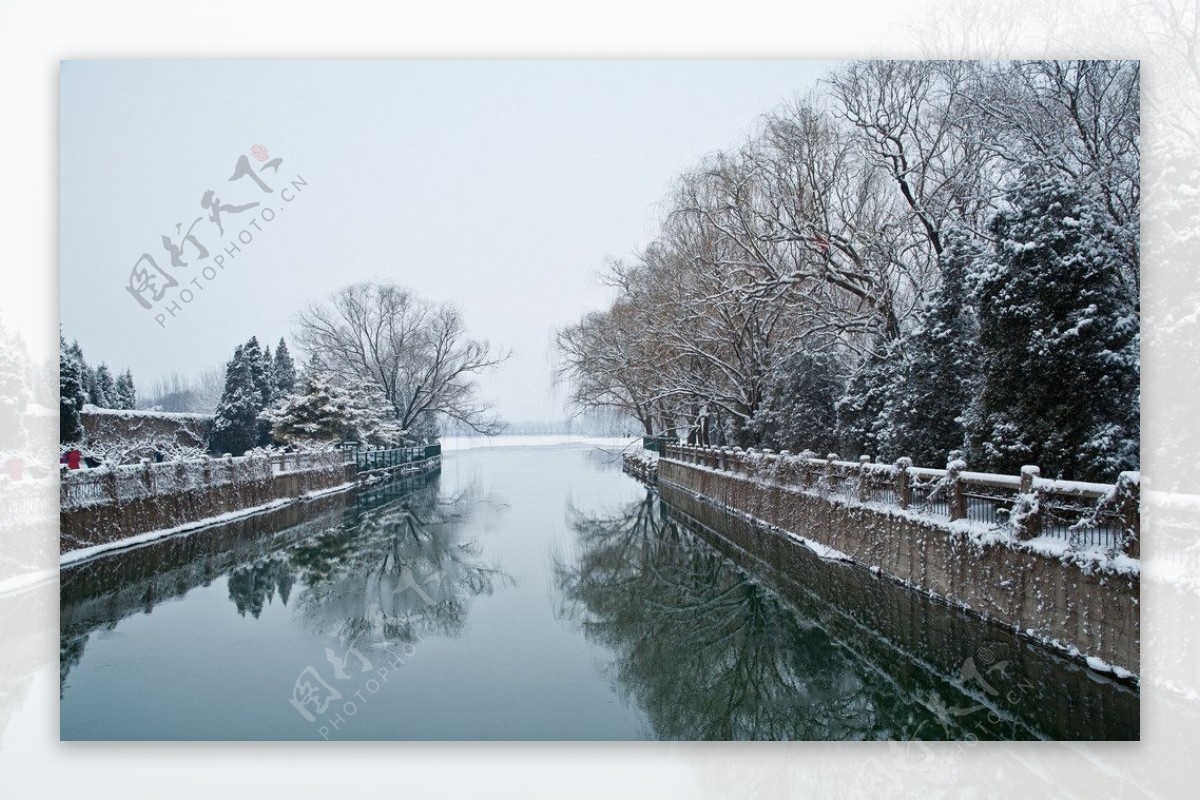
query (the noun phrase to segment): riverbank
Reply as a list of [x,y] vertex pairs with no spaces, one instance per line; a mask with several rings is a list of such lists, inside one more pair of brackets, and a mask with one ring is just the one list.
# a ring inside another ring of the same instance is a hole
[[1106,558],[1061,547],[1057,555],[1036,543],[1022,542],[1003,535],[997,528],[966,520],[940,521],[873,503],[861,503],[796,486],[788,486],[733,472],[663,458],[658,462],[657,481],[662,498],[719,531],[732,512],[756,525],[736,528],[735,544],[760,557],[788,547],[806,546],[824,557],[847,560],[1074,657],[1087,660],[1093,669],[1106,670],[1123,679],[1138,675],[1140,666],[1140,563],[1127,557]]
[[398,475],[418,475],[438,470],[441,462],[440,452],[427,449],[359,450],[349,462],[341,451],[197,460],[64,472],[60,492],[60,565],[117,549],[125,548],[251,515]]

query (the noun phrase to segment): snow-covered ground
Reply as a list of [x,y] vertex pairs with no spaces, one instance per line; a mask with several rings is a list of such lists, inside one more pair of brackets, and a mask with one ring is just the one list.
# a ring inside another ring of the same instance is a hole
[[451,436],[442,438],[441,443],[444,452],[484,448],[524,447],[546,447],[583,445],[618,450],[640,448],[641,437],[600,437],[563,434],[565,435],[504,435],[492,437],[473,437]]

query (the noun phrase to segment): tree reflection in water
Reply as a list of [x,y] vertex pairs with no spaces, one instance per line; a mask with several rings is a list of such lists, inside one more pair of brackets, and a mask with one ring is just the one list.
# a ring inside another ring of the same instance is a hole
[[302,586],[297,595],[297,606],[307,625],[317,634],[380,649],[411,642],[427,633],[456,636],[464,625],[471,598],[493,593],[499,583],[509,579],[496,568],[482,562],[475,543],[460,541],[459,519],[475,501],[470,490],[450,499],[439,499],[436,484],[383,507],[354,510],[353,525],[330,529],[293,547],[287,554]]
[[592,517],[571,509],[571,522],[581,545],[575,564],[556,563],[556,583],[566,603],[561,614],[578,622],[587,636],[614,651],[615,680],[649,716],[657,738],[689,740],[799,739],[837,740],[887,738],[908,739],[921,727],[924,738],[941,727],[922,726],[934,717],[926,707],[905,701],[888,680],[882,680],[877,668],[859,663],[815,621],[789,606],[709,545],[668,517],[656,494],[648,490],[646,497],[613,517]]
[[266,603],[272,602],[277,592],[282,603],[286,606],[295,579],[287,558],[272,557],[258,560],[251,565],[238,567],[231,571],[228,581],[229,598],[235,603],[239,616],[249,614],[255,618],[259,617]]

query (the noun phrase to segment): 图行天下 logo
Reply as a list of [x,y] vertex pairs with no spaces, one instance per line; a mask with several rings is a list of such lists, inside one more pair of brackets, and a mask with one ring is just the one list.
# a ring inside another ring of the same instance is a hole
[[246,155],[239,156],[226,183],[235,185],[224,189],[205,189],[198,204],[203,212],[184,227],[184,222],[176,222],[173,233],[160,235],[163,253],[144,252],[136,260],[129,274],[126,290],[143,310],[154,312],[154,320],[162,327],[177,316],[221,273],[231,266],[244,251],[286,205],[294,202],[308,184],[300,174],[280,181],[281,157],[271,158],[266,146],[255,144],[250,152],[261,165],[255,168]]

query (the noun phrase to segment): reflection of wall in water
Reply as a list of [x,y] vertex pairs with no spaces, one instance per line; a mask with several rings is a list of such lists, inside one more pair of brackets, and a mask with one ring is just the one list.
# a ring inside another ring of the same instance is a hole
[[[614,666],[619,683],[649,711],[658,736],[672,739],[915,737],[1065,738],[1132,737],[1137,735],[1138,705],[1136,694],[924,597],[856,568],[824,562],[798,544],[757,559],[724,538],[745,543],[744,533],[721,525],[722,534],[697,528],[698,536],[677,525],[657,507],[657,496],[648,492],[647,500],[610,519],[574,518],[581,548],[576,564],[558,566],[558,580],[585,632],[620,654]],[[975,659],[980,672],[1008,661],[1006,668],[989,676],[992,685],[1012,694],[1007,705],[977,688],[994,710],[957,690],[967,659]],[[769,574],[772,590],[751,577]],[[939,698],[947,704],[939,716],[935,711]],[[971,715],[945,712],[975,708]],[[776,589],[788,600],[780,604]]]
[[181,596],[196,587],[207,586],[228,573],[230,600],[241,613],[254,615],[275,597],[287,604],[305,567],[304,555],[312,552],[308,541],[336,539],[329,534],[354,529],[365,514],[419,491],[432,499],[437,495],[437,475],[381,484],[361,498],[352,493],[337,493],[124,551],[111,553],[61,571],[60,616],[61,679],[64,683],[72,666],[78,662],[91,632],[113,627],[124,618],[140,613],[150,613],[160,601]]

